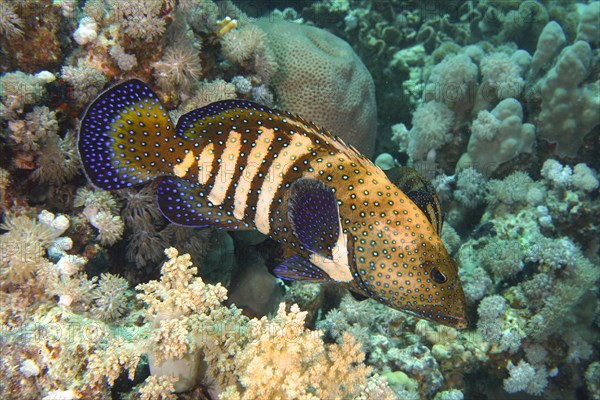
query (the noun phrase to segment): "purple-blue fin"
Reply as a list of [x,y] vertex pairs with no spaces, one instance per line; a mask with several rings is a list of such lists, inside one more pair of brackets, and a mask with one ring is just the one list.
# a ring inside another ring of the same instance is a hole
[[324,183],[318,180],[310,178],[300,178],[291,185],[288,203],[288,217],[293,233],[308,250],[329,257],[339,237],[339,221],[338,204],[332,189]]
[[143,82],[137,79],[131,79],[116,85],[102,92],[88,107],[82,119],[78,136],[78,149],[85,173],[95,186],[104,189],[118,189],[147,182],[161,175],[182,156],[182,148],[170,153],[168,148],[177,147],[172,143],[178,139],[168,113],[155,93]]
[[297,280],[307,280],[317,282],[331,282],[332,280],[327,274],[308,260],[300,255],[294,255],[284,261],[273,270],[273,273],[279,278],[292,281]]
[[214,226],[228,230],[245,230],[252,229],[249,225],[234,218],[232,213],[212,204],[207,198],[201,186],[193,183],[185,179],[170,177],[162,177],[157,190],[157,200],[160,211],[166,219],[175,224],[191,227],[199,227]]

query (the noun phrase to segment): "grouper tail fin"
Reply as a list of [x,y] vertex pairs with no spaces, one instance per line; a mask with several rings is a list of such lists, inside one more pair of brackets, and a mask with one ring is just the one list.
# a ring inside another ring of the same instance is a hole
[[155,93],[143,82],[137,79],[131,79],[109,88],[98,96],[87,109],[82,120],[78,137],[78,149],[85,173],[92,183],[98,187],[107,190],[124,188],[147,182],[173,171],[173,167],[181,163],[187,154],[184,148],[185,139],[178,135],[167,111]]

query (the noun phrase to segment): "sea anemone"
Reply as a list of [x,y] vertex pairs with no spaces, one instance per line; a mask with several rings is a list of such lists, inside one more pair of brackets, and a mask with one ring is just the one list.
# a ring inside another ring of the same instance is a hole
[[85,209],[94,209],[98,211],[106,211],[112,214],[118,213],[119,208],[118,203],[108,191],[89,189],[84,187],[77,190],[75,197],[73,207],[85,207],[84,210],[84,214],[88,215]]
[[150,264],[150,265],[157,264],[162,258],[164,248],[168,246],[169,242],[162,233],[157,233],[152,226],[149,230],[136,230],[131,236],[127,248],[126,256],[128,260],[135,263],[138,268],[143,268]]
[[76,67],[70,66],[63,66],[61,70],[61,78],[69,84],[73,89],[70,94],[76,103],[83,106],[90,102],[100,91],[106,82],[106,78],[102,72],[94,68],[86,66],[80,66]]
[[79,273],[73,276],[63,275],[59,275],[53,271],[47,273],[46,279],[46,293],[52,296],[58,296],[59,299],[58,304],[69,307],[71,307],[78,303],[88,304],[92,299],[92,292],[96,285],[96,278],[89,281],[84,273]]
[[221,39],[222,50],[226,58],[233,62],[240,63],[245,61],[249,61],[253,54],[264,52],[266,40],[266,35],[261,29],[254,25],[249,25],[239,29],[233,29],[225,34]]

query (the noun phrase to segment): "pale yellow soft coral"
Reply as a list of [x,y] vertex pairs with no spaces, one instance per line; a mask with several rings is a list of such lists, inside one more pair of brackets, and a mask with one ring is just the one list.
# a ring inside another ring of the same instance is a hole
[[36,356],[35,360],[41,371],[37,378],[38,390],[45,392],[57,388],[73,391],[79,399],[96,398],[110,398],[110,388],[124,371],[129,370],[129,378],[132,380],[141,355],[138,343],[128,341],[124,336],[131,337],[137,332],[137,328],[129,327],[121,327],[116,330],[100,321],[75,313],[66,307],[42,306],[35,313],[27,324],[22,327],[24,332],[36,332],[28,337],[27,345]]
[[125,370],[128,370],[128,379],[133,380],[135,376],[135,371],[141,357],[140,349],[137,343],[128,342],[119,336],[110,341],[108,345],[104,348],[100,347],[95,348],[93,352],[88,358],[88,363],[86,367],[86,381],[88,386],[93,387],[105,382],[111,387],[116,380]]
[[150,376],[145,381],[138,389],[140,400],[166,400],[177,399],[177,396],[173,393],[174,389],[174,384],[175,378],[170,376],[162,376],[158,377]]
[[276,317],[270,321],[265,317],[260,320],[251,320],[249,327],[250,341],[234,359],[235,370],[244,389],[240,391],[237,386],[230,386],[221,399],[247,399],[268,398],[291,399],[316,399],[333,398],[338,399],[353,398],[360,393],[365,384],[371,369],[363,364],[364,356],[360,346],[349,333],[344,333],[342,344],[325,345],[322,339],[322,332],[309,330],[304,328],[306,312],[299,309],[297,305],[292,306],[288,314],[285,310],[285,304],[281,304]]
[[161,280],[138,285],[137,289],[144,292],[136,296],[148,305],[147,316],[153,328],[148,338],[147,351],[152,375],[160,376],[167,375],[175,375],[178,379],[173,383],[176,391],[185,391],[194,387],[203,374],[199,369],[202,355],[209,366],[211,378],[218,382],[219,386],[225,386],[235,381],[234,376],[225,372],[230,369],[222,362],[216,362],[220,356],[227,353],[226,343],[231,343],[221,329],[224,325],[241,326],[249,321],[236,308],[229,309],[220,304],[227,298],[227,290],[220,285],[206,285],[200,277],[196,277],[197,268],[192,266],[190,254],[179,255],[177,249],[169,248],[165,252],[169,259],[163,264]]
[[[282,399],[338,399],[355,398],[360,395],[369,400],[366,381],[372,369],[364,364],[364,355],[358,342],[348,333],[343,334],[341,344],[324,344],[321,332],[304,328],[307,313],[294,304],[287,313],[285,304],[281,304],[276,317],[249,320],[235,307],[227,308],[221,304],[227,297],[227,290],[221,286],[205,284],[200,277],[195,276],[197,268],[193,267],[189,254],[179,255],[175,248],[165,250],[168,259],[163,266],[161,280],[139,285],[137,289],[143,291],[137,297],[148,304],[147,317],[152,323],[152,330],[148,337],[147,350],[152,378],[174,376],[173,390],[179,392],[190,390],[200,382],[207,386],[213,396],[224,400],[277,398]],[[383,391],[387,385],[379,383]]]
[[209,313],[212,308],[219,307],[227,297],[227,290],[219,284],[215,285],[205,285],[201,278],[195,276],[197,268],[192,266],[191,257],[188,253],[180,256],[175,248],[170,248],[164,251],[169,259],[163,265],[161,271],[161,281],[151,281],[145,284],[138,285],[137,289],[144,292],[137,295],[138,299],[142,300],[148,304],[147,314],[149,318],[155,318],[161,311],[173,315],[189,315],[193,313]]

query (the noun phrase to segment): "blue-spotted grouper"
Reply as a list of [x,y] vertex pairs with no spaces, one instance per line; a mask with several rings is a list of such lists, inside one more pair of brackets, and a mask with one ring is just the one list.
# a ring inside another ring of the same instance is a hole
[[391,307],[419,317],[458,328],[466,327],[465,300],[456,265],[440,239],[442,220],[437,198],[430,185],[413,170],[405,168],[396,171],[395,182],[400,182],[401,189],[393,183],[384,172],[342,140],[297,116],[243,100],[220,101],[185,114],[174,124],[155,93],[144,82],[134,79],[118,84],[99,95],[87,109],[81,123],[77,146],[88,178],[99,188],[113,190],[160,180],[156,199],[163,214],[171,223],[198,227],[211,225],[230,230],[255,229],[288,247],[294,254],[275,269],[274,273],[280,278],[332,282]]

